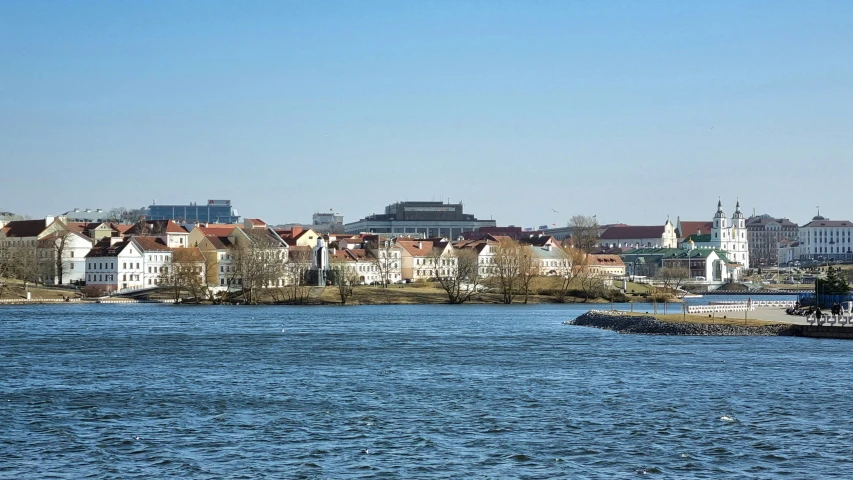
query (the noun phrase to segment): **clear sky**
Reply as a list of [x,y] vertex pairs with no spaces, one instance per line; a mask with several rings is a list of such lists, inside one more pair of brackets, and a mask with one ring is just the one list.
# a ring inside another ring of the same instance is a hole
[[720,196],[730,215],[739,196],[745,212],[771,213],[804,224],[818,206],[829,219],[853,218],[853,1],[662,1],[344,1],[52,2],[6,0],[0,5],[0,209],[37,216],[79,208],[141,207],[150,204],[230,199],[242,214],[276,223],[309,221],[313,212],[334,209],[351,222],[398,200],[461,200],[469,212],[505,225],[564,224],[572,214],[596,215],[601,223],[660,224],[669,216],[695,220],[711,219]]

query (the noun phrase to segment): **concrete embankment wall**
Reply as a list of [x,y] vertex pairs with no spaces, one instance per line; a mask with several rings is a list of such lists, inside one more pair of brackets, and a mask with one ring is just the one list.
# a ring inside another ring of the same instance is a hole
[[651,316],[631,316],[616,312],[594,310],[583,314],[574,320],[565,323],[569,324],[592,327],[624,333],[658,335],[715,336],[794,336],[799,335],[799,326],[791,325],[776,325],[753,327],[730,325],[682,323],[662,322]]
[[806,337],[819,338],[849,339],[853,339],[853,327],[831,326],[798,325],[799,335]]

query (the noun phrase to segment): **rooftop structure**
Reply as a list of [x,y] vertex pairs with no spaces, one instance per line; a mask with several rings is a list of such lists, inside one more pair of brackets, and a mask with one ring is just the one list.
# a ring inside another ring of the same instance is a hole
[[345,225],[343,230],[347,233],[378,232],[386,232],[396,236],[420,234],[426,237],[437,237],[458,238],[462,232],[476,230],[482,227],[495,227],[497,223],[493,220],[478,220],[474,215],[464,213],[462,204],[453,204],[436,201],[396,202],[387,206],[384,213],[370,215],[360,220]]
[[232,207],[230,200],[208,200],[206,204],[199,205],[193,201],[187,205],[159,205],[153,204],[148,207],[146,214],[147,220],[173,220],[179,223],[194,223],[199,222],[204,223],[227,224],[233,224],[240,223],[240,218],[237,210]]

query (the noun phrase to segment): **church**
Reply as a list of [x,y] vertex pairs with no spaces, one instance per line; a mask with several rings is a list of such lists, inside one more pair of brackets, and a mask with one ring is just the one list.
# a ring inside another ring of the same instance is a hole
[[717,211],[714,216],[710,234],[695,234],[685,238],[685,243],[691,244],[693,248],[709,248],[725,252],[729,269],[734,270],[733,278],[741,278],[743,273],[749,268],[749,254],[746,223],[738,200],[735,210],[730,221],[726,216],[721,201],[718,201]]

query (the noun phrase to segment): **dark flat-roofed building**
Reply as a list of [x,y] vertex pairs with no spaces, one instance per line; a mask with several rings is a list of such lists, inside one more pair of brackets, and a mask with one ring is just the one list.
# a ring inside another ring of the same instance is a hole
[[384,232],[398,235],[415,234],[421,234],[425,237],[444,237],[452,239],[458,238],[463,232],[476,230],[482,227],[496,227],[496,220],[479,220],[472,215],[464,213],[462,204],[452,204],[439,201],[407,201],[392,204],[386,207],[384,214],[373,214],[355,222],[349,223],[344,226],[344,231],[350,234]]

